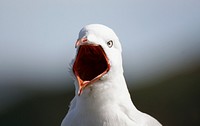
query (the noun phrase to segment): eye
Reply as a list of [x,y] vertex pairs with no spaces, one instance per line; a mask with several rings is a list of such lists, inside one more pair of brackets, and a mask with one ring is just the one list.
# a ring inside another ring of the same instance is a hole
[[111,40],[107,42],[108,47],[111,48],[113,45],[113,41]]

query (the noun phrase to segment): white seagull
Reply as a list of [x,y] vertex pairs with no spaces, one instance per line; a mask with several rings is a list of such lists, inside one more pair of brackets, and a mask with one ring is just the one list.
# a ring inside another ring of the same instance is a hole
[[71,102],[69,110],[66,116],[63,120],[61,126],[161,126],[161,124],[155,119],[149,115],[141,112],[135,107],[131,99],[126,83],[123,73],[122,58],[121,54],[122,50],[120,42],[113,30],[103,25],[99,24],[90,24],[81,29],[78,39],[75,46],[77,49],[77,53],[75,58],[72,62],[71,72],[73,77],[75,81],[75,96]]

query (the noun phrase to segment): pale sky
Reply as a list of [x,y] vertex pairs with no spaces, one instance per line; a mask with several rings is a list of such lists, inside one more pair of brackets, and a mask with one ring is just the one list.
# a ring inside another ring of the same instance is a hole
[[[85,25],[92,23],[98,23],[106,25],[114,30],[120,39],[123,49],[123,55],[125,74],[127,78],[132,78],[138,81],[154,76],[164,75],[192,64],[196,60],[200,61],[198,55],[200,51],[200,0],[168,0],[166,1],[160,0],[101,0],[97,1],[93,0],[18,0],[0,0],[0,78],[1,80],[0,85],[6,85],[9,81],[17,79],[48,80],[71,79],[67,71],[68,65],[73,57],[75,52],[74,43],[77,38],[79,30]],[[31,85],[36,87],[39,85]]]

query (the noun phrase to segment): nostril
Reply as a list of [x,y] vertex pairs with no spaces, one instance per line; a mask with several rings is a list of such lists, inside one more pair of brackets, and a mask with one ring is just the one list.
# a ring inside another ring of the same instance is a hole
[[87,42],[87,38],[82,38],[82,40],[80,41],[84,42],[82,43]]

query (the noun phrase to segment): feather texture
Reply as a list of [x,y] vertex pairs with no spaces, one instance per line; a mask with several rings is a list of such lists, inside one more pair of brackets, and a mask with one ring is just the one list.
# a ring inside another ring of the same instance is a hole
[[[78,95],[79,85],[80,85],[73,71],[71,71],[72,75],[75,80],[76,94],[73,100],[71,101],[69,110],[61,125],[62,126],[162,126],[157,120],[150,116],[137,110],[132,101],[124,77],[123,72],[121,52],[121,45],[118,38],[114,32],[109,28],[103,25],[98,24],[86,25],[80,32],[78,39],[87,38],[87,42],[81,44],[100,45],[103,49],[106,55],[109,60],[110,68],[108,72],[102,76],[96,81],[92,83],[87,85],[84,87],[81,95]],[[107,46],[107,42],[111,40],[113,43],[113,47]],[[71,67],[73,67],[74,61],[73,59]]]

